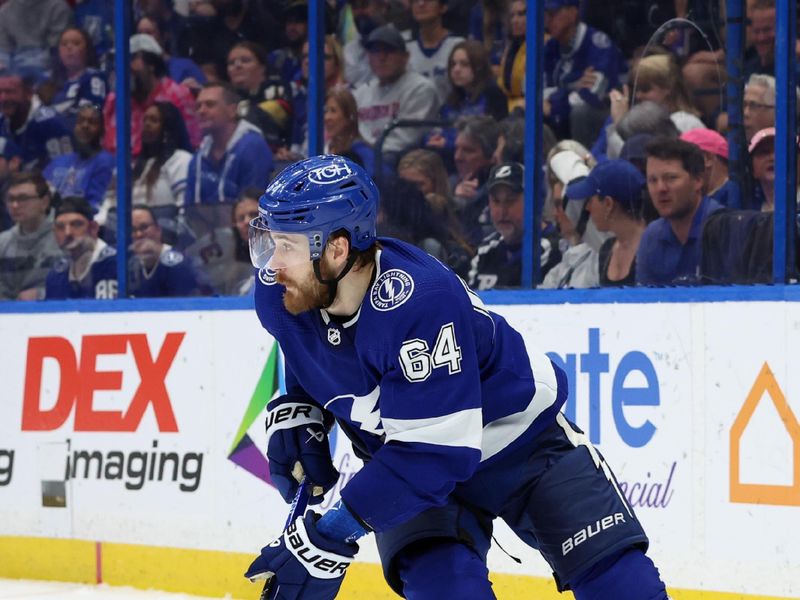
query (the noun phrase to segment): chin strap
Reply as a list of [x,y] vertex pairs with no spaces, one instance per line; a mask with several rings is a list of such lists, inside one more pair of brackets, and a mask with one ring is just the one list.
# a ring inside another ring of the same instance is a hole
[[356,255],[352,252],[348,257],[346,262],[340,274],[335,279],[323,279],[320,267],[320,259],[313,260],[313,266],[315,275],[318,281],[328,287],[328,299],[323,308],[327,308],[331,306],[336,296],[339,281],[350,271],[356,260]]

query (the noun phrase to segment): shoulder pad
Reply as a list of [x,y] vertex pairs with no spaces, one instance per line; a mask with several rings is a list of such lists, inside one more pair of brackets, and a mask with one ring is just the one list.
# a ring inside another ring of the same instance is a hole
[[173,267],[179,264],[184,261],[184,256],[180,252],[173,250],[169,250],[161,255],[160,259],[160,263],[168,267]]
[[600,31],[595,31],[592,35],[592,42],[595,47],[602,49],[609,48],[611,44],[609,37],[604,32]]

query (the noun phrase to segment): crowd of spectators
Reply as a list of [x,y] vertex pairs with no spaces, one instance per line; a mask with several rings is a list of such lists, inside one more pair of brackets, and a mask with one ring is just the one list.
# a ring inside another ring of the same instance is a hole
[[[254,280],[248,257],[247,231],[262,191],[278,169],[308,154],[308,0],[133,0],[129,47],[130,115],[116,115],[113,49],[113,3],[93,0],[0,0],[0,300],[117,297],[115,128],[130,125],[132,165],[128,294],[133,297],[248,294]],[[545,36],[541,42],[544,86],[542,115],[545,188],[539,191],[541,288],[690,284],[764,281],[769,271],[770,212],[775,209],[775,0],[747,0],[747,43],[741,136],[748,157],[737,176],[742,194],[734,193],[727,140],[724,0],[658,0],[646,11],[630,0],[543,0]],[[382,194],[378,231],[416,244],[455,270],[475,290],[520,286],[524,229],[525,65],[527,2],[523,0],[325,0],[323,148],[361,164],[378,181]]]

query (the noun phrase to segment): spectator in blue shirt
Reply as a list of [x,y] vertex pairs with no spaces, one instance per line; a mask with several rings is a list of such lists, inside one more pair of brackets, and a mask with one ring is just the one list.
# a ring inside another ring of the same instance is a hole
[[76,152],[59,156],[47,165],[43,174],[54,190],[61,196],[81,196],[87,199],[95,212],[99,209],[112,178],[114,167],[114,159],[112,155],[101,148],[101,142],[104,132],[103,118],[99,108],[95,106],[84,106],[78,111],[74,132]]
[[34,94],[32,82],[25,80],[19,75],[8,71],[0,72],[0,135],[0,147],[6,161],[14,157],[9,154],[10,148],[17,147],[23,170],[41,169],[51,160],[58,156],[72,152],[71,133],[66,124],[53,108],[41,106],[41,102]]
[[58,244],[65,256],[54,265],[47,276],[45,284],[45,300],[76,298],[112,299],[118,296],[116,259],[116,251],[98,237],[99,225],[94,219],[91,207],[83,197],[67,197],[62,200],[55,212],[54,233]]
[[52,84],[55,88],[55,94],[50,104],[66,121],[70,126],[74,125],[78,109],[85,105],[103,106],[107,92],[106,74],[99,70],[94,46],[88,33],[76,27],[70,27],[60,34],[58,49],[58,58],[53,70]]
[[257,126],[238,118],[237,109],[240,97],[229,84],[209,83],[201,90],[197,102],[197,112],[202,130],[205,135],[199,149],[194,155],[189,166],[185,198],[186,204],[209,204],[234,201],[244,187],[251,186],[265,187],[273,169],[273,155]]
[[704,174],[705,167],[702,153],[697,146],[683,140],[658,137],[647,144],[647,185],[650,197],[660,218],[650,223],[642,236],[636,259],[636,284],[641,285],[663,285],[696,283],[698,266],[700,261],[702,228],[706,217],[722,207],[718,202],[703,196]]
[[133,205],[131,217],[132,254],[129,265],[130,293],[132,297],[152,297],[187,296],[195,293],[197,286],[194,272],[188,260],[180,253],[162,241],[162,231],[151,208],[145,205]]

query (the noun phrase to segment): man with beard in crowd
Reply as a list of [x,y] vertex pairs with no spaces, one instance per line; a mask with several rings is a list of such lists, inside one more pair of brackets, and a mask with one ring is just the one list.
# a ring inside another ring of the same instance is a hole
[[85,199],[78,197],[67,197],[62,200],[56,211],[54,233],[58,244],[65,256],[56,263],[47,275],[45,286],[45,300],[78,298],[115,299],[118,294],[116,260],[116,251],[98,237],[99,225],[94,219],[91,207]]
[[[185,86],[174,81],[167,76],[167,68],[163,58],[163,50],[150,34],[135,34],[130,39],[130,66],[132,78],[130,123],[132,153],[137,156],[141,148],[141,136],[145,111],[157,101],[169,102],[177,107],[186,125],[193,149],[198,145],[202,137],[195,111],[195,100],[190,90]],[[113,91],[107,96],[104,108],[105,130],[104,147],[110,152],[116,152],[116,132],[115,95]]]
[[81,196],[87,199],[95,211],[99,209],[112,178],[114,166],[114,157],[100,147],[104,127],[102,115],[97,107],[88,105],[79,109],[74,130],[75,152],[57,157],[44,169],[43,176],[60,196]]
[[20,165],[24,170],[41,169],[51,160],[60,155],[68,153],[72,150],[69,130],[62,118],[52,108],[43,106],[34,92],[31,82],[24,80],[22,76],[5,70],[0,75],[0,140],[0,152],[9,165],[14,164]]

